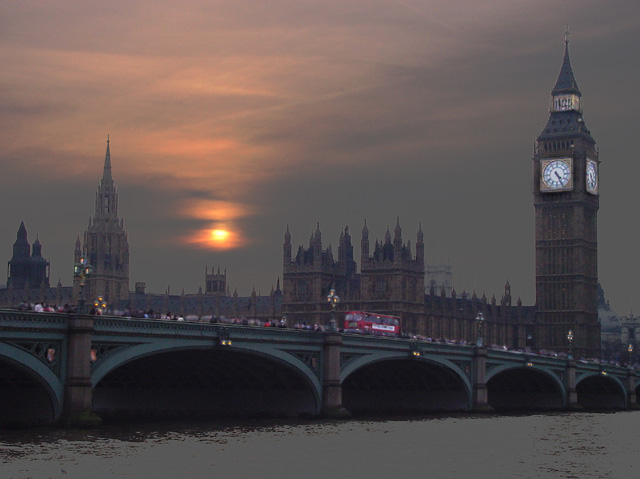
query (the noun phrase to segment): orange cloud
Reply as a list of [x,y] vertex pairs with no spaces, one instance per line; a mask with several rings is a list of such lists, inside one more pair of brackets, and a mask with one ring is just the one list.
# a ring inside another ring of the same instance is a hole
[[193,218],[212,221],[231,221],[239,218],[248,216],[254,213],[255,209],[246,205],[235,203],[228,201],[201,199],[190,199],[184,201],[184,205],[179,212],[182,215],[189,216]]

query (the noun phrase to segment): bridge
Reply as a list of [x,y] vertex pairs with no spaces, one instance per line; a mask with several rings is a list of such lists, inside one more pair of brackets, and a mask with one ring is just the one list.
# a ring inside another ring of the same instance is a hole
[[473,346],[351,334],[193,322],[1,310],[0,315],[0,425],[29,425],[57,423],[70,426],[95,425],[103,419],[202,416],[342,417],[350,414],[400,413],[409,414],[442,411],[488,411],[588,409],[608,410],[636,408],[638,370],[631,368]]

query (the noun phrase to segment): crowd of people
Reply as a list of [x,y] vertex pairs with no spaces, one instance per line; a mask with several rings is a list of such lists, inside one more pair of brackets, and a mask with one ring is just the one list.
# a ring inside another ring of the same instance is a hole
[[51,304],[39,302],[34,303],[30,302],[21,302],[17,308],[18,310],[23,311],[45,312],[66,313],[77,313],[77,307],[74,305],[65,304],[61,306],[58,306]]

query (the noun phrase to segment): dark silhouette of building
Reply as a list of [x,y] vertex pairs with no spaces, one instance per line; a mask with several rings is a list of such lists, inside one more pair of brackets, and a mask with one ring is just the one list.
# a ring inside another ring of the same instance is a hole
[[13,255],[11,259],[8,263],[8,273],[7,288],[16,289],[23,289],[27,287],[31,289],[49,288],[49,267],[50,263],[42,257],[42,245],[37,237],[32,247],[28,241],[26,227],[22,221],[17,234],[17,239],[13,246]]
[[228,286],[226,268],[222,273],[219,267],[217,273],[212,267],[211,272],[205,267],[205,290],[201,286],[197,293],[188,293],[172,294],[168,286],[165,293],[146,293],[144,282],[136,282],[135,291],[131,293],[128,300],[120,302],[119,309],[123,310],[128,308],[134,311],[151,311],[162,316],[167,314],[208,320],[214,318],[219,320],[228,319],[235,319],[242,323],[243,320],[256,320],[260,322],[277,320],[281,320],[282,300],[282,293],[279,280],[275,289],[273,287],[267,296],[253,290],[250,296],[240,297],[236,289],[232,295]]
[[597,286],[597,213],[599,205],[598,184],[599,159],[596,144],[583,118],[582,95],[573,74],[569,54],[568,31],[565,36],[565,47],[563,63],[556,83],[551,94],[551,104],[549,120],[537,140],[533,160],[536,255],[536,334],[540,345],[557,351],[568,350],[570,346],[567,336],[570,329],[573,333],[573,350],[582,355],[598,356],[600,348],[600,328],[598,320]]

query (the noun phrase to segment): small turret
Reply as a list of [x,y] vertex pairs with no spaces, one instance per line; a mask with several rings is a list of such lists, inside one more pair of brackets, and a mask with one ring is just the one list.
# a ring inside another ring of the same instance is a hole
[[291,234],[289,230],[289,226],[288,223],[284,237],[283,254],[283,262],[285,266],[291,263],[292,251],[291,238]]
[[366,218],[364,224],[362,231],[361,244],[361,267],[366,266],[369,260],[370,255],[369,248],[369,231],[367,225]]

